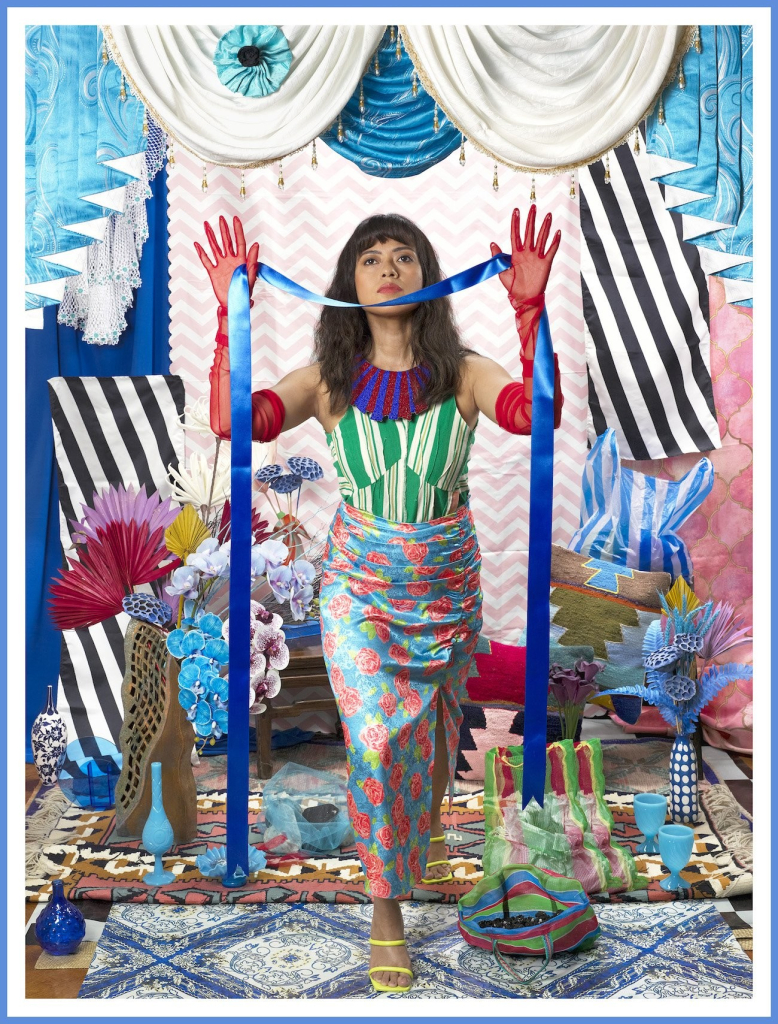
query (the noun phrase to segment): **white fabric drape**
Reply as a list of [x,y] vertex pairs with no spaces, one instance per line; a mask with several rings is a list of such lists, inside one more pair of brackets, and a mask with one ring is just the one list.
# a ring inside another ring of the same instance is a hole
[[691,43],[691,31],[682,26],[413,26],[402,28],[403,39],[424,84],[457,127],[477,147],[503,163],[520,170],[564,170],[593,161],[620,142],[650,109],[660,89],[675,73],[679,59]]
[[[691,43],[691,29],[683,26],[492,26],[446,27],[415,26],[401,28],[405,44],[425,87],[472,144],[500,162],[520,170],[560,171],[591,162],[621,142],[652,106],[661,88],[674,77],[680,58]],[[113,56],[158,123],[179,143],[207,163],[251,167],[276,160],[305,146],[333,123],[359,84],[366,65],[383,35],[383,26],[282,26],[294,58],[288,77],[274,94],[254,99],[234,94],[219,82],[212,60],[218,39],[233,26],[111,26],[104,29]]]
[[157,122],[181,145],[207,163],[248,167],[261,165],[302,148],[331,125],[352,94],[383,33],[384,26],[281,26],[293,55],[291,70],[279,90],[269,96],[253,99],[233,93],[220,83],[212,59],[219,38],[233,27],[229,26],[105,26],[105,33],[112,55],[141,99],[145,102]]

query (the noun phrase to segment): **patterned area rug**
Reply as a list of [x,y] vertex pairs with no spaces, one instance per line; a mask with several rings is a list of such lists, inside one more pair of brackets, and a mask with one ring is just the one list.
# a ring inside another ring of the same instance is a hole
[[[752,965],[717,910],[709,904],[675,902],[650,906],[606,906],[597,911],[603,935],[587,953],[558,955],[539,978],[525,987],[508,975],[488,952],[467,946],[458,931],[456,907],[408,903],[404,912],[409,951],[416,977],[411,991],[404,996],[373,993],[366,974],[372,908],[368,906],[210,906],[206,907],[114,906],[78,997],[83,998],[360,998],[641,998],[751,998]],[[511,967],[526,980],[540,967],[537,958],[511,957]]]
[[[30,901],[48,900],[53,879],[62,878],[70,899],[95,899],[123,903],[213,904],[218,903],[370,903],[364,891],[364,877],[354,846],[343,848],[338,857],[274,860],[243,889],[225,890],[217,881],[201,878],[194,860],[209,844],[224,843],[226,807],[223,791],[198,795],[198,838],[165,858],[165,867],[175,873],[176,881],[160,889],[148,888],[140,879],[150,870],[153,858],[141,850],[139,841],[111,841],[115,822],[113,812],[85,812],[71,805],[53,816],[45,804],[38,813],[55,821],[46,826],[46,842],[28,858],[26,897]],[[718,899],[751,893],[753,883],[750,850],[750,821],[725,787],[717,784],[702,791],[703,818],[696,828],[695,854],[683,877],[690,887],[675,895],[667,894],[657,883],[666,874],[658,857],[636,856],[638,871],[651,879],[648,890],[591,897],[598,902],[665,902],[672,899]],[[452,813],[443,812],[455,880],[414,890],[405,899],[453,904],[481,878],[484,831],[483,793],[456,794]],[[631,794],[610,793],[606,798],[614,820],[614,837],[633,852],[643,838],[634,822]],[[261,795],[255,793],[249,798],[252,819],[261,810]],[[28,826],[35,831],[35,817]]]

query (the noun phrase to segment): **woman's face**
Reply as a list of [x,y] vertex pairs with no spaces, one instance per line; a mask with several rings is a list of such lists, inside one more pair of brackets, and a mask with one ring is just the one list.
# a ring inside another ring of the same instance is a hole
[[[415,250],[411,246],[393,239],[388,239],[384,242],[376,242],[358,256],[355,272],[355,287],[359,303],[365,305],[383,302],[419,290],[423,287],[422,269]],[[418,307],[418,303],[369,310],[371,314],[394,316],[407,316]]]

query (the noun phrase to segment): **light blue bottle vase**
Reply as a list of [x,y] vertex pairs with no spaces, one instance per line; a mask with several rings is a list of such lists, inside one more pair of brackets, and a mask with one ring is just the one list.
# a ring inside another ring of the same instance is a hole
[[155,856],[155,866],[153,871],[143,877],[143,883],[152,886],[163,886],[175,880],[175,874],[163,870],[161,855],[171,847],[174,837],[173,829],[165,813],[162,797],[162,789],[161,762],[152,762],[151,767],[152,789],[152,804],[150,813],[142,831],[142,845],[145,850]]

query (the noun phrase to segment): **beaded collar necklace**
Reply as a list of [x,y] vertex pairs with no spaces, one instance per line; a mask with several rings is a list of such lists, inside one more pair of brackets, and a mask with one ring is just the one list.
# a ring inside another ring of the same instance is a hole
[[415,367],[409,370],[393,371],[379,369],[363,358],[356,358],[354,367],[352,389],[352,404],[366,415],[375,420],[392,419],[408,419],[428,408],[422,396],[424,388],[430,376],[430,370],[426,367]]

